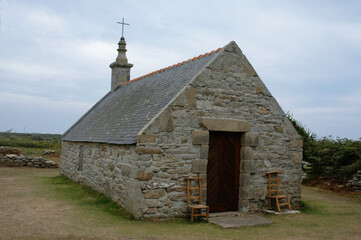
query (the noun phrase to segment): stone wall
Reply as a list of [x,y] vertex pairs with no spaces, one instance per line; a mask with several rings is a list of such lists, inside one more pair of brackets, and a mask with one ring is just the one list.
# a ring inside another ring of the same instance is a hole
[[0,155],[5,156],[9,154],[14,154],[18,156],[23,155],[23,154],[21,150],[17,148],[13,148],[5,146],[0,146]]
[[19,156],[15,154],[9,154],[4,156],[0,155],[0,165],[1,165],[9,167],[19,167],[23,166],[41,168],[58,168],[58,163],[51,161],[49,161],[42,157],[38,157],[24,156],[23,155]]
[[238,47],[231,43],[227,48],[221,51],[219,56],[211,63],[161,112],[138,134],[136,145],[115,145],[88,143],[63,142],[61,172],[76,181],[84,183],[105,194],[123,206],[137,218],[144,217],[155,217],[160,218],[185,216],[186,204],[185,177],[202,177],[203,198],[206,202],[207,188],[207,168],[209,145],[209,131],[242,132],[239,201],[239,211],[248,212],[262,209],[267,206],[267,184],[266,171],[280,171],[281,193],[290,195],[292,204],[297,204],[301,196],[301,181],[302,141],[282,110],[269,92]]
[[219,56],[179,94],[169,106],[150,124],[144,130],[138,138],[138,148],[144,150],[139,153],[143,161],[147,162],[147,169],[154,177],[148,181],[165,183],[172,188],[158,189],[154,190],[145,186],[142,192],[147,192],[149,196],[161,192],[161,201],[155,201],[151,198],[145,199],[145,207],[150,210],[143,216],[150,217],[164,217],[172,214],[182,216],[186,208],[185,201],[186,197],[184,177],[197,176],[203,179],[203,198],[206,202],[207,178],[207,166],[209,145],[209,131],[225,131],[242,132],[239,203],[239,210],[244,212],[264,209],[267,205],[267,184],[266,171],[280,171],[280,192],[289,195],[294,206],[299,202],[301,197],[302,155],[302,140],[293,127],[276,101],[269,92],[238,47],[230,45],[228,49],[221,51]]
[[131,213],[137,218],[142,217],[143,199],[138,179],[146,179],[147,177],[144,173],[139,170],[138,156],[135,151],[135,145],[118,145],[95,143],[72,142],[62,141],[61,164],[60,172],[75,181],[87,185],[111,198]]
[[[111,198],[116,202],[122,206],[136,218],[152,216],[157,213],[156,217],[166,217],[183,216],[185,213],[185,206],[184,197],[185,191],[184,186],[178,189],[174,188],[175,183],[168,180],[163,172],[167,166],[160,166],[155,162],[163,160],[160,148],[150,146],[120,145],[116,145],[96,143],[87,143],[62,141],[61,166],[61,174],[65,175],[77,182],[87,185]],[[184,176],[190,172],[192,160],[187,163],[176,162],[177,157],[172,157],[167,155],[167,159],[177,165],[186,165],[183,170],[175,173],[172,179],[174,180],[177,175]],[[153,136],[140,136],[138,141],[142,143],[152,142],[156,140]],[[179,208],[171,203],[178,195],[182,197]],[[170,206],[173,211],[170,211]]]
[[348,184],[351,189],[355,191],[361,191],[361,170],[358,170],[356,174],[354,174],[352,179],[348,181]]

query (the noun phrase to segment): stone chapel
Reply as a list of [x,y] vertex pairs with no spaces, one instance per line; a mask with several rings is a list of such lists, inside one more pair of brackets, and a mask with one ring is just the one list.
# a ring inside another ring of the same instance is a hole
[[302,140],[275,99],[268,90],[236,43],[232,41],[224,47],[134,79],[130,80],[130,70],[133,65],[128,62],[126,55],[126,43],[123,36],[119,43],[117,59],[109,66],[112,70],[110,91],[64,133],[62,138],[61,173],[75,181],[86,185],[108,196],[122,206],[136,218],[158,218],[181,217],[186,215],[186,202],[185,177],[199,177],[203,179],[202,190],[204,202],[210,206],[210,212],[240,211],[245,212],[266,209],[268,204],[267,191],[268,181],[266,173],[270,171],[280,171],[280,191],[290,196],[292,206],[297,205],[301,198],[301,182]]

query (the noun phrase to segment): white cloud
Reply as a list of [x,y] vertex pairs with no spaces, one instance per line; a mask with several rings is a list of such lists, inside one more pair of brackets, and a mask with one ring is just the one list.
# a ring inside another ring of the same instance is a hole
[[[354,91],[355,89],[355,93],[354,94],[350,94],[341,96],[335,96],[336,100],[346,105],[350,105],[357,106],[358,109],[361,109],[361,86],[355,86]],[[361,110],[359,113],[361,114]],[[357,90],[358,89],[360,90]]]
[[[8,0],[3,2],[0,43],[0,83],[3,94],[0,100],[4,109],[5,97],[14,103],[5,103],[15,109],[20,109],[29,113],[34,122],[41,122],[37,116],[47,115],[49,111],[54,117],[51,121],[43,122],[43,126],[62,126],[68,121],[67,129],[75,120],[68,110],[75,106],[81,106],[85,101],[94,102],[110,88],[110,71],[109,64],[115,60],[117,53],[117,42],[120,36],[119,27],[114,23],[123,15],[131,25],[125,31],[128,44],[128,60],[135,65],[131,71],[131,78],[136,77],[187,59],[225,45],[231,40],[235,40],[261,77],[286,111],[290,110],[295,116],[320,135],[342,135],[346,133],[352,136],[361,131],[358,122],[361,111],[359,107],[361,86],[356,84],[361,74],[358,65],[361,55],[361,22],[357,9],[358,4],[352,3],[347,4],[335,2],[232,1],[222,4],[215,0],[199,1],[186,0],[181,2],[148,1],[109,1],[105,4],[101,2],[67,1],[62,2],[41,0],[33,1]],[[4,116],[4,120],[13,114],[19,116],[11,108],[6,108],[10,114]],[[0,127],[12,124],[15,120],[3,121]],[[355,130],[351,131],[336,125],[342,125]],[[52,112],[51,106],[56,106],[56,111]],[[35,112],[32,117],[29,109]],[[82,114],[86,109],[79,109]],[[73,99],[68,102],[62,99]]]
[[[128,47],[128,51],[127,56],[130,63],[134,64],[134,66],[131,70],[131,78],[135,78],[151,72],[179,62],[180,60],[184,60],[182,53],[174,49],[157,46],[148,46],[137,44],[133,44]],[[115,60],[116,55],[113,53]]]
[[28,25],[29,30],[36,34],[45,33],[48,35],[50,33],[60,34],[59,35],[66,33],[66,24],[65,20],[55,13],[49,9],[45,8],[29,8],[25,10],[27,11],[27,13],[24,17],[23,21]]
[[331,135],[335,137],[345,137],[355,139],[360,138],[360,128],[359,124],[361,117],[361,104],[357,104],[361,102],[361,97],[359,93],[344,95],[329,96],[323,101],[318,100],[313,97],[310,99],[304,99],[308,101],[303,101],[304,97],[301,95],[296,93],[293,97],[285,96],[278,97],[279,102],[286,111],[289,110],[293,114],[294,118],[302,123],[309,129],[320,137]]
[[[45,5],[33,4],[27,4],[23,2],[15,1],[4,1],[2,8],[2,15],[3,30],[5,30],[5,33],[10,34],[21,36],[25,39],[27,39],[23,37],[28,37],[37,38],[47,36],[61,35],[66,33],[67,29],[67,21],[62,17],[50,8],[46,7]],[[25,40],[23,43],[26,44]]]
[[79,72],[74,69],[68,68],[69,69],[62,68],[56,67],[58,66],[53,66],[46,62],[37,63],[30,61],[27,62],[23,61],[24,62],[14,60],[0,59],[0,70],[5,78],[7,76],[10,78],[16,77],[21,79],[25,82],[37,82],[50,79],[48,78],[59,78],[64,79],[73,78],[79,76]]
[[117,46],[115,43],[98,40],[88,39],[90,40],[81,40],[74,43],[73,41],[72,46],[73,53],[75,56],[74,51],[80,54],[80,58],[84,59],[83,64],[87,64],[90,59],[90,61],[103,62],[109,61],[110,56],[114,56],[114,60],[116,57],[116,51]]
[[354,111],[361,109],[357,107],[319,107],[315,106],[317,107],[298,108],[297,110],[298,114],[303,114],[301,115],[308,114],[335,114],[339,115],[341,113],[348,115],[345,113],[350,113]]
[[13,128],[20,132],[25,127],[30,132],[40,132],[47,133],[45,132],[62,133],[68,128],[88,110],[92,105],[92,103],[75,101],[56,101],[45,98],[30,95],[20,94],[4,93],[0,92],[0,103],[2,110],[0,113],[0,121],[1,131]]
[[71,113],[76,113],[86,110],[92,106],[92,104],[87,102],[76,102],[64,100],[62,101],[57,101],[37,96],[21,94],[7,93],[0,92],[0,101],[3,106],[14,108],[20,106],[25,109],[47,109],[47,110],[51,109],[54,111],[59,111]]

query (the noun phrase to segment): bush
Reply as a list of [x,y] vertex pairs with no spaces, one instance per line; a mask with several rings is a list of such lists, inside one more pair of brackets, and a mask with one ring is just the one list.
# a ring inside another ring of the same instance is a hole
[[60,147],[61,145],[61,135],[57,134],[33,134],[13,133],[0,133],[0,146],[18,147],[35,148],[49,148]]
[[352,140],[345,138],[337,138],[335,139],[324,137],[318,140],[316,135],[304,127],[301,123],[294,119],[290,113],[286,113],[288,118],[296,129],[298,133],[302,136],[304,142],[303,151],[303,160],[312,164],[312,169],[308,173],[308,177],[311,179],[315,179],[321,177],[328,179],[335,179],[340,181],[344,181],[351,178],[357,171],[361,169],[361,140]]

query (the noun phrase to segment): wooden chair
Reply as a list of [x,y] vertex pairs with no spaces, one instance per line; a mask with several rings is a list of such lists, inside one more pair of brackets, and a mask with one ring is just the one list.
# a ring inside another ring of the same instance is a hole
[[[281,212],[280,207],[281,206],[288,206],[289,210],[293,210],[291,208],[289,196],[285,195],[280,195],[279,192],[279,173],[278,171],[274,171],[272,172],[268,172],[268,189],[269,205],[269,209],[271,209],[271,199],[275,199],[276,201],[276,205],[279,212]],[[281,198],[282,199],[286,200],[286,202],[280,202]]]
[[[202,203],[201,178],[184,178],[187,182],[187,218],[189,213],[189,209],[191,209],[191,223],[193,223],[193,218],[196,216],[203,216],[207,218],[207,223],[209,219],[209,206],[203,205]],[[199,203],[197,204],[190,204],[192,203],[191,199],[199,199]],[[192,187],[191,185],[191,181],[196,181],[196,187]],[[206,209],[206,213],[202,213],[202,209]],[[199,211],[199,213],[195,213],[195,210]]]

